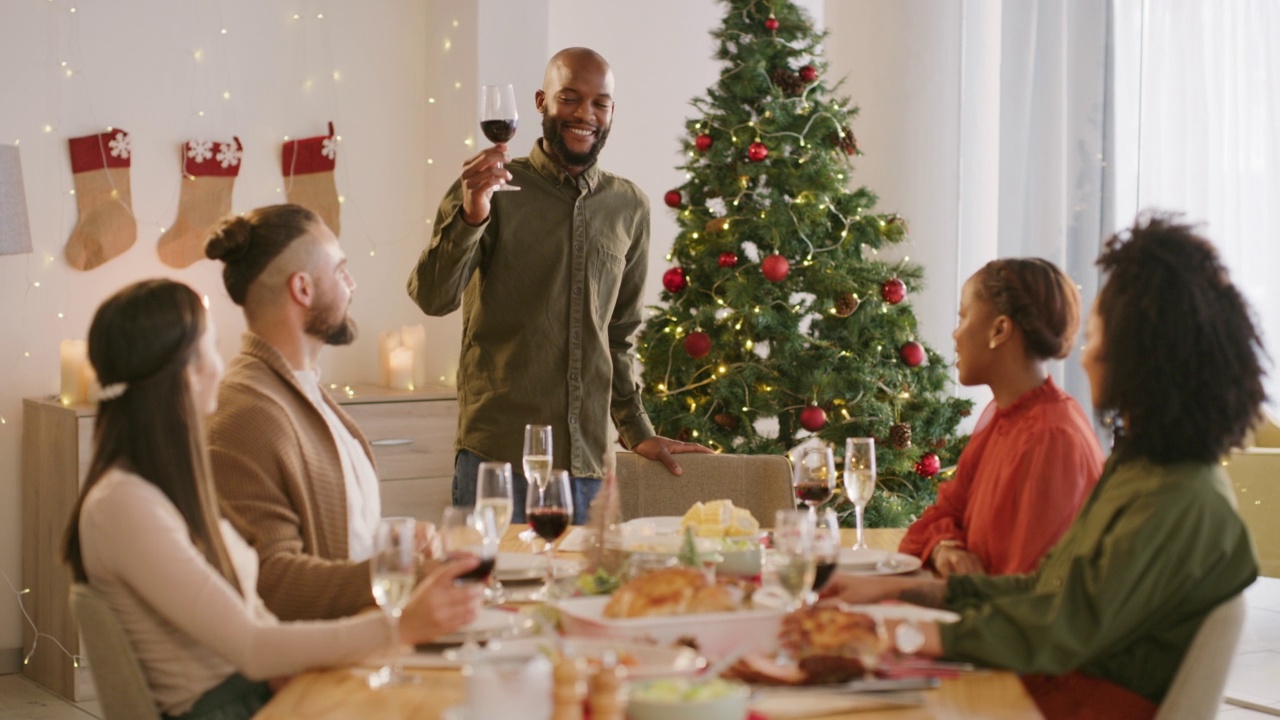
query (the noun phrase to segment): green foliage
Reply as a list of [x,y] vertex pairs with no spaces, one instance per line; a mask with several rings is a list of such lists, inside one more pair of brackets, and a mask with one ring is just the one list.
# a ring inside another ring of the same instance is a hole
[[[699,441],[717,449],[740,453],[782,453],[811,434],[799,425],[799,414],[810,404],[823,408],[828,422],[817,434],[842,452],[844,437],[876,436],[879,472],[878,496],[867,509],[868,526],[906,525],[936,496],[936,481],[915,474],[914,465],[925,452],[937,452],[944,466],[953,464],[966,439],[955,435],[960,418],[969,412],[972,403],[950,396],[943,358],[927,347],[927,362],[913,369],[899,359],[901,345],[917,339],[909,292],[921,290],[924,276],[918,264],[878,261],[878,251],[907,239],[907,222],[895,215],[874,213],[876,197],[869,189],[848,187],[857,150],[850,125],[858,110],[827,81],[820,47],[824,37],[800,8],[783,0],[728,0],[723,26],[713,32],[723,66],[718,82],[692,104],[699,114],[688,121],[681,139],[686,157],[676,236],[669,259],[686,274],[687,288],[667,292],[637,338],[648,410],[661,435]],[[773,283],[762,274],[761,263],[775,252],[791,263],[789,275]],[[908,299],[894,305],[881,299],[881,284],[895,276],[908,286]],[[684,341],[694,331],[709,335],[711,352],[698,360],[685,351]],[[890,426],[909,422],[915,442],[909,448],[895,449],[888,440]],[[764,143],[768,156],[755,162],[749,154],[752,143]],[[734,267],[719,264],[722,252],[738,256]],[[838,509],[852,521],[851,506],[838,496]],[[695,144],[701,134],[712,139],[705,151]],[[765,26],[771,15],[779,23],[775,32]],[[805,65],[817,76],[804,81]]]

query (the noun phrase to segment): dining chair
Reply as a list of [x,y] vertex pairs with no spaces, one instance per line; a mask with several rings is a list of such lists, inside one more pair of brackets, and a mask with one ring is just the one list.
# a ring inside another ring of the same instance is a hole
[[682,516],[695,502],[729,498],[737,507],[747,508],[763,526],[771,526],[777,509],[795,509],[796,503],[792,483],[791,461],[780,455],[701,454],[679,454],[674,457],[684,470],[681,476],[672,475],[661,462],[649,460],[632,452],[619,452],[616,456],[616,468],[623,520],[641,517],[664,516]]
[[1242,595],[1237,595],[1220,604],[1210,612],[1195,635],[1180,665],[1167,694],[1155,716],[1155,720],[1211,720],[1216,717],[1223,698],[1226,683],[1246,614],[1246,606]]
[[1280,499],[1280,424],[1275,417],[1264,412],[1260,421],[1254,428],[1242,447],[1231,451],[1223,463],[1235,491],[1239,512],[1252,536],[1259,562],[1260,574],[1269,577],[1280,577],[1280,524],[1276,523],[1271,510]]
[[105,720],[134,720],[138,719],[159,720],[160,716],[139,662],[117,615],[103,598],[86,583],[74,583],[70,591],[70,601],[89,659],[89,665]]

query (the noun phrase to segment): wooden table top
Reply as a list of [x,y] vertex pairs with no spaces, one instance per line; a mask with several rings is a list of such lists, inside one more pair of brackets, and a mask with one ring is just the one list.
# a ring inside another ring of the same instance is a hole
[[[368,669],[339,669],[304,673],[289,682],[254,719],[259,720],[347,720],[351,718],[401,720],[429,720],[441,717],[445,709],[462,704],[465,700],[461,675],[457,670],[411,669],[422,678],[417,686],[370,689],[365,680]],[[924,705],[890,710],[872,710],[821,716],[830,720],[846,718],[853,720],[950,720],[968,718],[991,720],[1038,720],[1042,717],[1016,675],[1006,671],[983,671],[943,680],[940,688],[923,692]],[[894,550],[905,531],[900,529],[874,529],[865,531],[867,544],[876,549]],[[504,552],[528,552],[530,547],[515,536],[526,526],[512,525],[500,548]],[[844,533],[846,545],[853,545],[852,530]]]

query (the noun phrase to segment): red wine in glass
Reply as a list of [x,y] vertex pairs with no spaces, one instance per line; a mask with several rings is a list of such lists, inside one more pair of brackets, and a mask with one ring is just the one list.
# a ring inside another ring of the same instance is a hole
[[569,527],[571,519],[570,514],[565,508],[536,508],[528,511],[528,520],[535,533],[545,541],[551,543],[563,535]]
[[481,125],[482,131],[486,138],[496,144],[506,143],[513,138],[519,121],[515,119],[490,119],[481,121]]
[[[518,117],[513,86],[508,84],[505,85],[483,85],[481,95],[480,123],[483,134],[492,142],[496,144],[506,143],[513,138],[518,124]],[[518,190],[519,188],[504,182],[493,190]]]
[[815,591],[821,590],[825,586],[832,576],[837,566],[836,561],[819,560],[816,564],[816,571],[812,588]]
[[471,570],[458,576],[457,580],[461,582],[487,582],[489,577],[495,569],[496,561],[495,557],[482,558],[479,559],[479,564]]
[[815,507],[824,503],[832,497],[834,489],[825,482],[796,482],[795,487],[797,498]]

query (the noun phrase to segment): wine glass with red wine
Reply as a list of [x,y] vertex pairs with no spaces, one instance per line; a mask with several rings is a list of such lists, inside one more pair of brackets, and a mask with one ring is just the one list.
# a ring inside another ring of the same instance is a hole
[[813,543],[815,562],[815,575],[812,587],[813,593],[811,603],[816,601],[816,595],[829,581],[835,572],[838,562],[841,545],[841,533],[838,517],[834,509],[828,508],[817,512],[815,522],[815,531]]
[[[495,568],[501,537],[497,529],[497,523],[491,506],[478,507],[447,507],[444,511],[440,531],[443,548],[448,556],[474,555],[479,561],[476,567],[454,579],[456,584],[477,583],[486,584]],[[472,634],[468,631],[462,652],[464,656],[474,655],[478,647]]]
[[543,554],[546,565],[546,581],[537,594],[538,599],[550,599],[554,591],[554,544],[569,528],[573,515],[573,500],[569,473],[565,470],[557,469],[551,471],[543,487],[529,486],[526,498],[526,516],[531,527],[544,542]]
[[833,448],[824,446],[806,448],[802,454],[794,475],[794,487],[798,499],[808,505],[812,513],[831,498],[834,492],[836,476]]
[[[505,144],[513,138],[517,128],[518,120],[514,90],[511,84],[503,85],[483,85],[481,96],[481,129],[486,138],[494,144]],[[519,190],[520,188],[505,182],[494,189],[499,191],[508,190]]]

